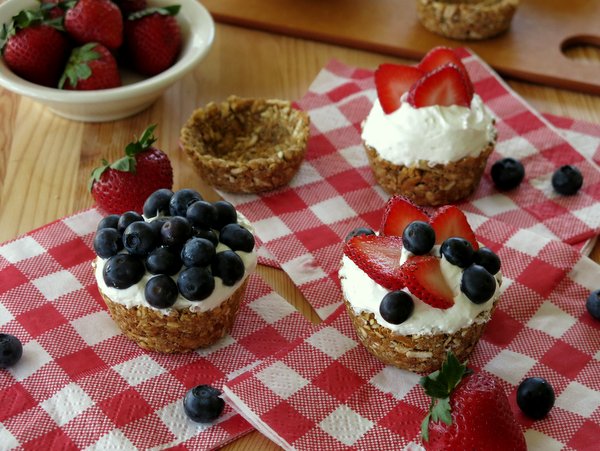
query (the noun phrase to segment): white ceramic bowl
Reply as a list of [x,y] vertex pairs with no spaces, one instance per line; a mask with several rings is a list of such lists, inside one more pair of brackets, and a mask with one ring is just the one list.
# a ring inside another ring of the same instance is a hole
[[[176,17],[181,27],[183,46],[177,62],[167,70],[153,77],[145,78],[126,71],[121,71],[123,86],[111,89],[90,91],[71,91],[49,88],[26,81],[13,73],[0,57],[0,86],[18,94],[28,97],[48,106],[56,114],[71,119],[89,122],[100,122],[120,119],[144,110],[160,97],[165,90],[195,67],[206,54],[211,46],[214,38],[214,22],[206,9],[195,0],[149,0],[149,5],[156,6],[180,4],[181,8]],[[0,25],[7,22],[22,9],[31,8],[37,5],[36,0],[6,0],[0,7]]]

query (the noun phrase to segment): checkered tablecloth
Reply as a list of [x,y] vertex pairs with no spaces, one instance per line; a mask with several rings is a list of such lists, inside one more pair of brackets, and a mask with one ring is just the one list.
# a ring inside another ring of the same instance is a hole
[[188,388],[207,383],[220,389],[226,380],[250,368],[260,360],[284,348],[293,340],[307,331],[309,324],[292,306],[276,294],[256,275],[251,276],[246,298],[231,334],[209,348],[182,355],[163,355],[143,350],[123,336],[109,315],[97,289],[91,266],[94,255],[91,244],[96,226],[101,217],[97,210],[92,209],[61,220],[0,246],[0,331],[18,336],[24,347],[22,360],[8,370],[0,370],[0,449],[87,449],[108,450],[159,449],[179,445],[176,449],[209,449],[221,446],[253,428],[228,406],[219,420],[207,425],[195,424],[183,413],[182,400]]
[[[510,400],[511,407],[522,425],[530,451],[597,449],[600,432],[600,323],[588,314],[584,304],[590,291],[600,287],[600,267],[568,245],[521,229],[517,229],[497,220],[470,213],[468,218],[482,242],[497,252],[502,261],[503,281],[501,298],[492,319],[469,361],[471,367],[499,378]],[[225,392],[229,401],[257,428],[285,449],[309,450],[370,449],[391,450],[420,448],[419,427],[429,402],[418,384],[419,375],[381,364],[359,342],[345,309],[342,305],[321,326],[291,347],[287,353],[271,358],[226,384]],[[515,399],[516,386],[528,376],[542,376],[551,383],[556,393],[556,404],[547,418],[537,421],[529,420],[519,412]]]

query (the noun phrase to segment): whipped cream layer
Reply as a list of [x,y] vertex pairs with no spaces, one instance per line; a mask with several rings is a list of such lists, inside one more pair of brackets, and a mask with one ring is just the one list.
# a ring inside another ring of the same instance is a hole
[[[130,308],[137,306],[143,306],[160,312],[166,315],[170,314],[172,310],[181,310],[188,309],[193,312],[203,312],[211,310],[218,306],[243,284],[247,277],[255,270],[257,263],[256,248],[251,252],[235,251],[240,257],[244,263],[245,271],[243,277],[233,286],[224,285],[222,279],[214,276],[215,284],[214,289],[210,296],[200,301],[191,301],[179,294],[175,303],[171,308],[159,309],[152,306],[146,301],[144,293],[146,282],[155,275],[147,271],[139,282],[125,289],[110,288],[105,282],[103,276],[103,269],[107,260],[97,257],[95,261],[95,277],[100,291],[115,302]],[[238,224],[253,232],[253,229],[248,221],[242,214],[238,212]],[[215,252],[221,252],[231,249],[220,241]],[[171,277],[176,282],[179,273]]]
[[[344,254],[339,272],[342,289],[345,299],[349,302],[356,314],[363,312],[372,313],[379,324],[388,328],[399,335],[429,335],[443,333],[451,334],[474,323],[488,321],[489,315],[478,316],[483,312],[490,312],[498,295],[501,281],[501,271],[495,275],[496,283],[496,290],[493,296],[483,304],[476,304],[472,302],[461,292],[460,287],[463,269],[450,263],[442,256],[440,266],[444,279],[454,294],[454,304],[451,308],[445,309],[434,308],[413,295],[405,287],[404,291],[411,295],[414,302],[414,309],[412,315],[404,322],[397,325],[389,323],[383,319],[378,310],[382,299],[390,291],[374,281],[349,258]],[[401,259],[402,263],[409,257],[410,253],[403,250]],[[431,252],[439,257],[439,245]]]
[[454,162],[466,157],[476,157],[491,143],[495,142],[496,132],[493,118],[477,94],[473,96],[470,108],[455,105],[451,106],[434,106],[415,108],[405,101],[406,93],[402,98],[401,108],[388,115],[384,112],[377,98],[363,125],[362,138],[365,144],[376,150],[382,158],[396,165],[413,166],[424,160],[430,166]]

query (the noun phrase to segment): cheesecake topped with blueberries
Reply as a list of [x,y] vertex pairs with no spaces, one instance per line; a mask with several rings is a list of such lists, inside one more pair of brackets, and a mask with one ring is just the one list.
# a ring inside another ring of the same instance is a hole
[[244,295],[247,278],[255,270],[257,259],[252,228],[247,219],[226,201],[206,202],[197,191],[186,189],[174,192],[161,188],[148,197],[143,208],[143,215],[133,211],[107,216],[100,221],[94,240],[94,249],[97,255],[94,265],[97,284],[113,318],[127,336],[144,348],[164,352],[184,352],[212,344],[230,330]]

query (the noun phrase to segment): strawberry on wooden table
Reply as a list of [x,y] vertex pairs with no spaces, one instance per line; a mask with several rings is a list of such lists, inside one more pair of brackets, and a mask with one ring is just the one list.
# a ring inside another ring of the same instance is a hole
[[98,205],[107,212],[113,214],[120,214],[126,211],[135,211],[142,213],[143,205],[148,196],[157,190],[163,188],[171,189],[173,182],[173,172],[171,164],[166,154],[159,149],[152,146],[156,139],[153,135],[155,124],[145,130],[139,140],[131,143],[126,148],[124,157],[112,163],[103,160],[103,164],[92,172],[89,188],[93,197]]
[[80,44],[85,44],[91,42],[101,43],[110,50],[115,50],[121,46],[123,42],[123,18],[120,10],[111,0],[78,0],[67,3],[70,7],[67,11],[64,18],[64,28],[74,41]]
[[71,90],[87,90],[106,89],[121,86],[121,81],[116,60],[107,48],[101,44],[95,43],[88,43],[83,46],[73,49],[67,65],[59,83],[59,88]]

